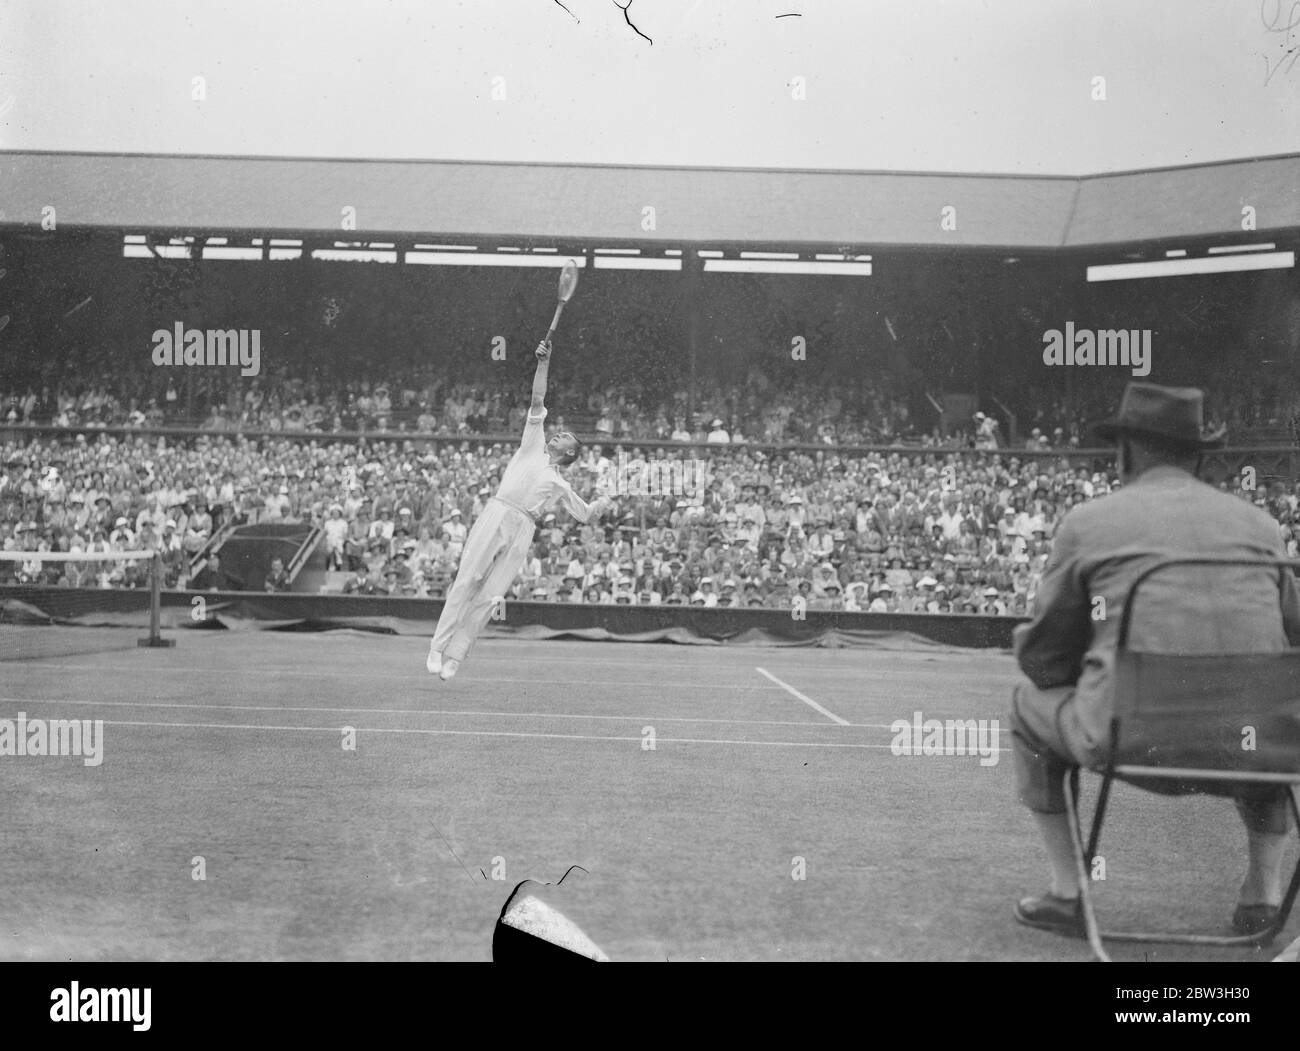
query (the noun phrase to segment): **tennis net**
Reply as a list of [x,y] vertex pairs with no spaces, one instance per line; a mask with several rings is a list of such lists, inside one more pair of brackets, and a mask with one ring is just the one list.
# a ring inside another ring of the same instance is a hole
[[173,644],[161,636],[161,557],[152,550],[56,552],[38,551],[0,551],[0,661],[28,660],[146,646],[165,646]]

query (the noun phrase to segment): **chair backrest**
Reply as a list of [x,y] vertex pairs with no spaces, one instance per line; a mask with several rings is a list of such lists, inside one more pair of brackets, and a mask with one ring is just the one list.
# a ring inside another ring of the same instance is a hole
[[1165,560],[1142,572],[1130,588],[1121,620],[1114,670],[1115,764],[1225,772],[1229,774],[1300,774],[1300,648],[1271,652],[1190,655],[1140,652],[1128,648],[1137,589],[1153,574],[1174,565],[1276,566],[1283,572],[1300,567],[1300,563],[1275,560],[1185,558]]

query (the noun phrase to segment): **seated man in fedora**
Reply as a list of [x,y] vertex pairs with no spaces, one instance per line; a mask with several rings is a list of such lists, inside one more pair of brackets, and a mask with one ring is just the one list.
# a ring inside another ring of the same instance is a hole
[[[1112,705],[1111,673],[1124,600],[1135,577],[1157,561],[1178,556],[1270,559],[1284,557],[1277,521],[1237,496],[1216,490],[1196,478],[1202,450],[1222,445],[1222,435],[1202,436],[1202,391],[1131,381],[1115,418],[1093,427],[1096,438],[1117,444],[1117,469],[1123,484],[1115,493],[1075,506],[1060,523],[1029,622],[1016,630],[1015,649],[1019,665],[1029,680],[1014,691],[1011,724],[1018,795],[1033,814],[1046,846],[1052,877],[1048,894],[1019,901],[1015,918],[1029,926],[1082,936],[1078,883],[1062,786],[1063,773],[1074,766],[1096,767],[1107,759]],[[1133,649],[1169,653],[1275,652],[1300,643],[1300,601],[1291,572],[1275,568],[1178,566],[1156,575],[1142,592],[1129,637]],[[1284,794],[1237,805],[1248,832],[1248,865],[1232,925],[1238,934],[1253,934],[1272,924],[1281,900],[1281,866],[1288,820]]]

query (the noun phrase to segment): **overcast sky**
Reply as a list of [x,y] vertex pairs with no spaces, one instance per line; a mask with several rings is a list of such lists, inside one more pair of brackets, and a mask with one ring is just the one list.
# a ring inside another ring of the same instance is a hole
[[[0,8],[0,148],[21,149],[1080,174],[1300,151],[1300,2],[1281,0],[630,0],[631,28],[610,0],[398,0],[6,0]],[[1105,77],[1105,101],[1093,101],[1093,77]],[[205,78],[206,99],[191,98],[195,76]]]

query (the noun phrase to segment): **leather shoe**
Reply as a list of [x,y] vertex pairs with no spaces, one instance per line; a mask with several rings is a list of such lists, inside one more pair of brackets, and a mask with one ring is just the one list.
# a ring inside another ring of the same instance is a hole
[[1049,893],[1039,897],[1028,897],[1020,900],[1014,910],[1017,921],[1025,925],[1074,937],[1084,937],[1086,933],[1080,899],[1061,898]]

